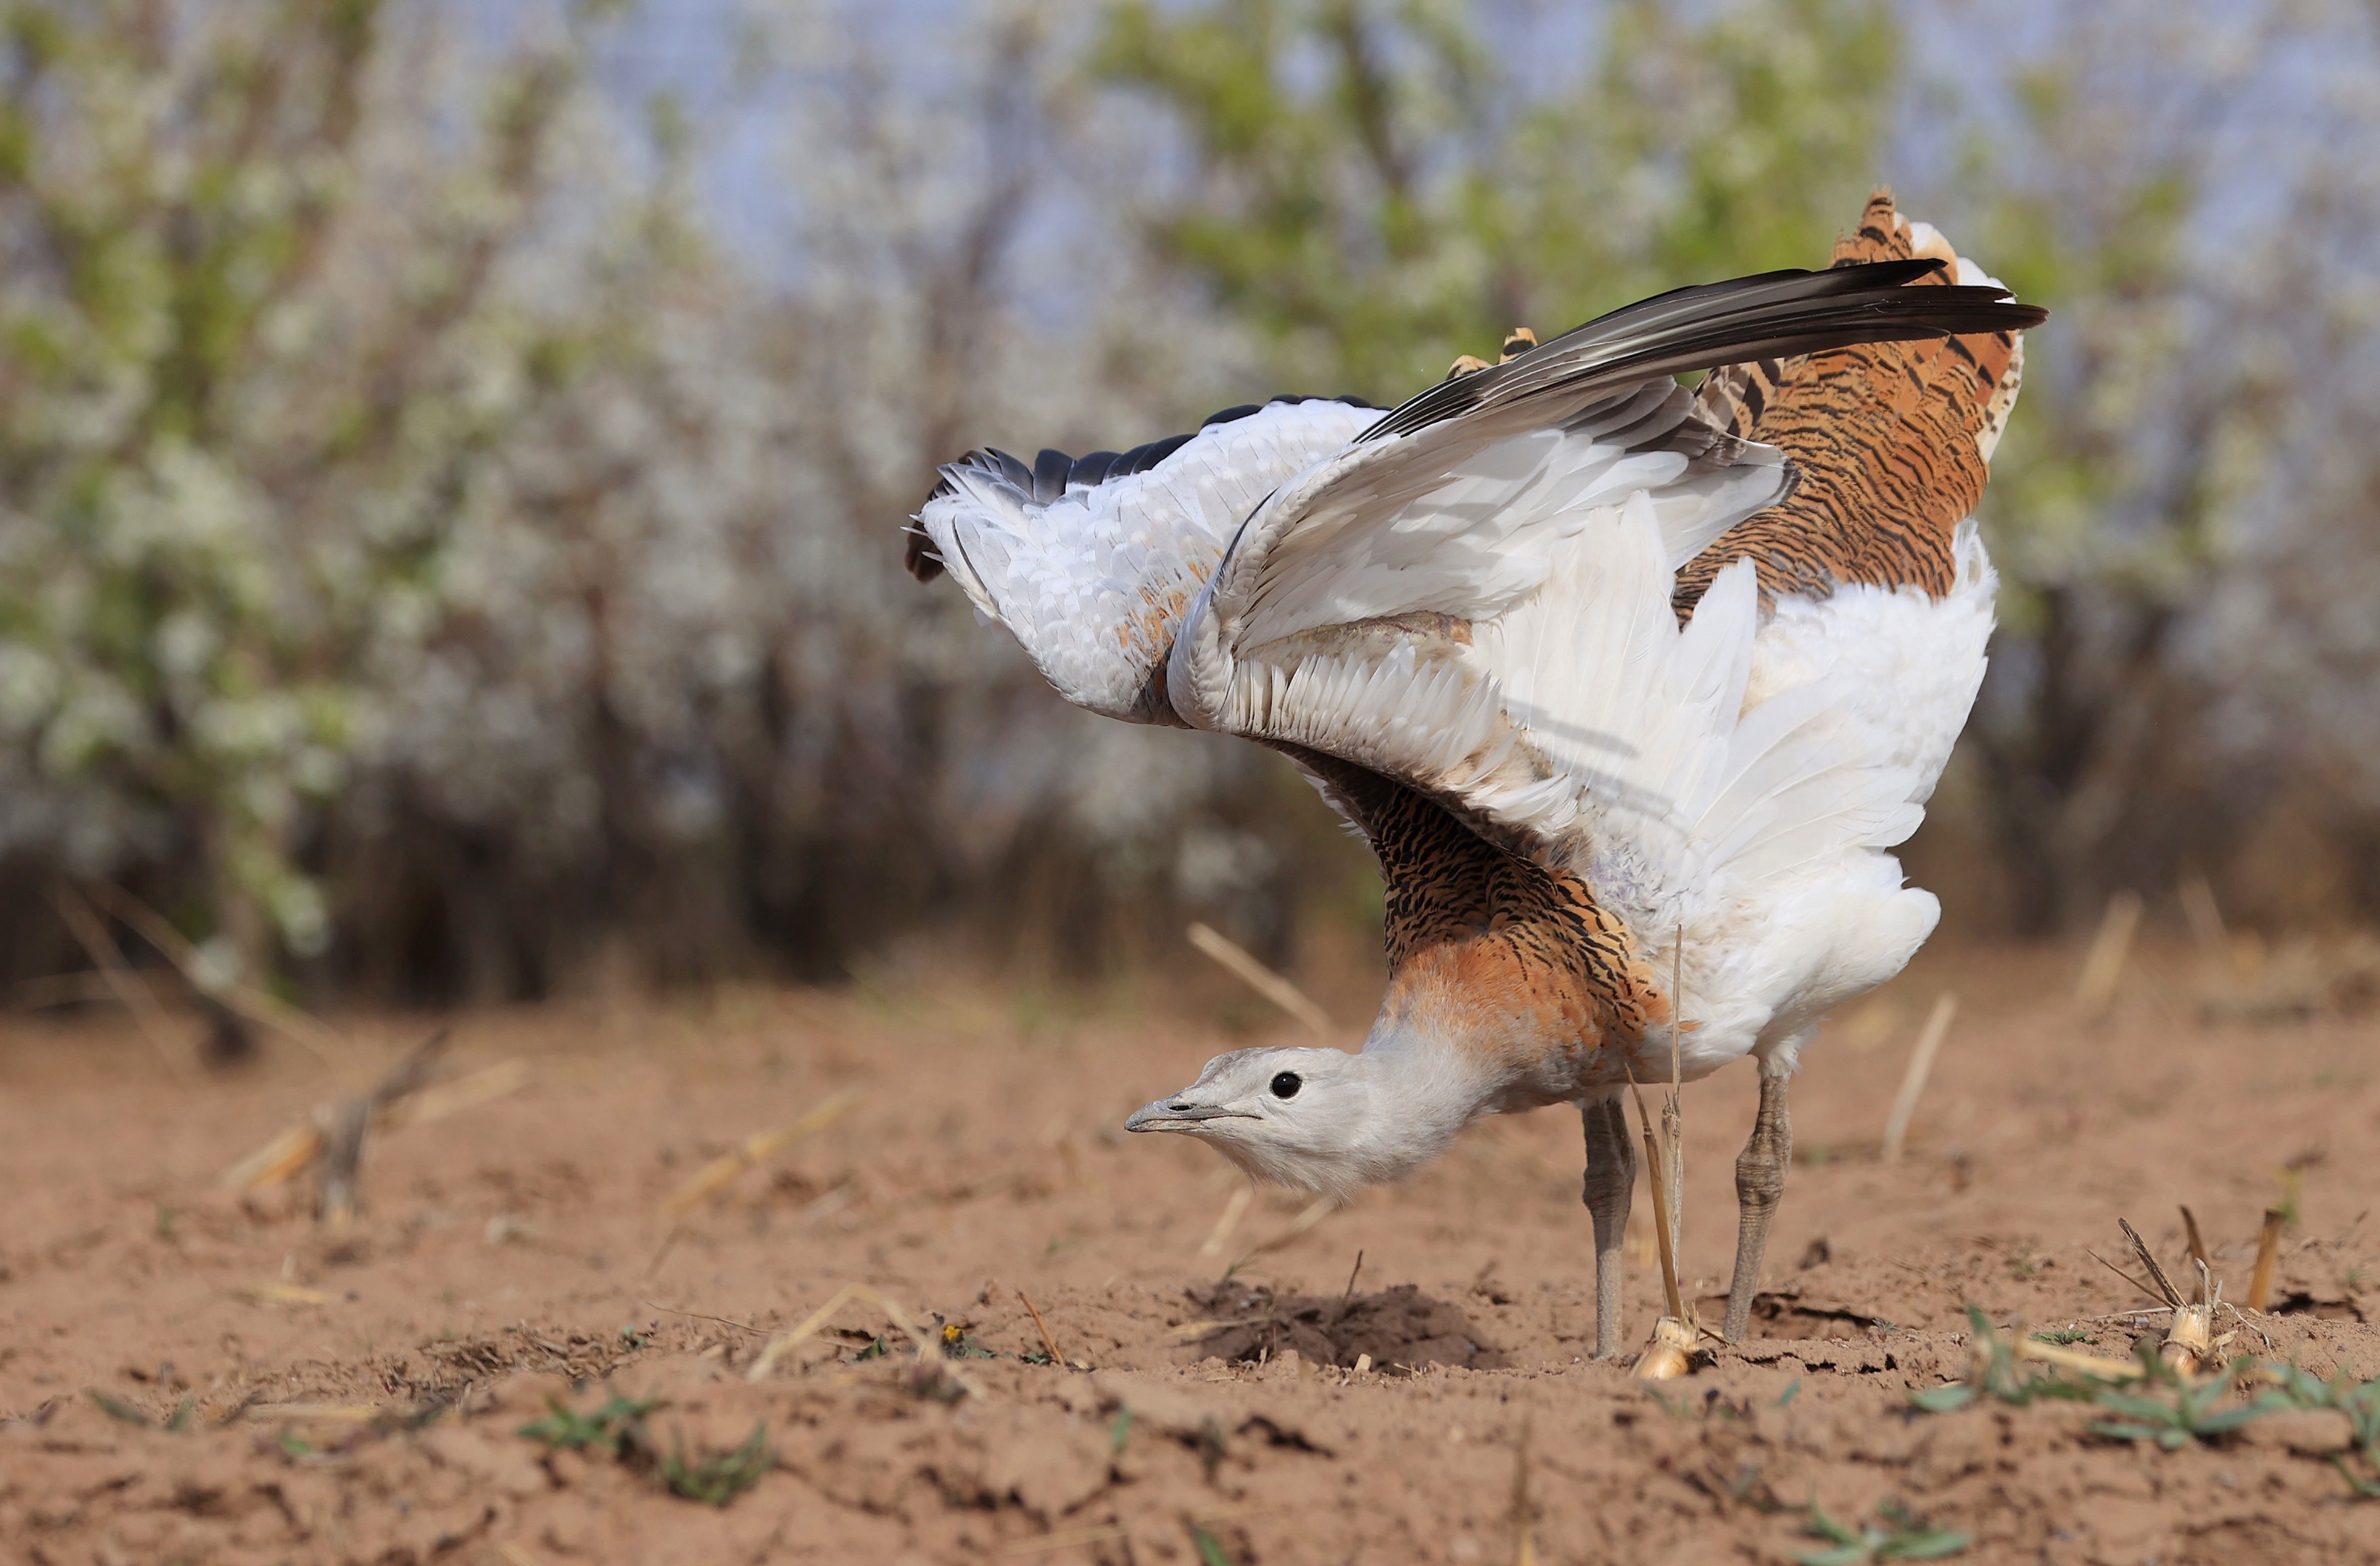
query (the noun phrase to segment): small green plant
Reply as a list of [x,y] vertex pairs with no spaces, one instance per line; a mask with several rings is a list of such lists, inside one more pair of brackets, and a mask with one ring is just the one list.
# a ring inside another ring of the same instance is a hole
[[633,1400],[615,1393],[589,1414],[572,1410],[557,1397],[548,1397],[549,1416],[522,1426],[517,1434],[542,1443],[551,1451],[597,1451],[661,1483],[672,1494],[721,1508],[753,1485],[775,1464],[775,1455],[766,1445],[765,1424],[757,1424],[748,1439],[732,1451],[688,1457],[682,1443],[667,1457],[660,1456],[644,1423],[658,1405],[657,1400]]
[[1720,1479],[1715,1468],[1697,1475],[1690,1475],[1689,1481],[1706,1493],[1730,1504],[1746,1506],[1764,1515],[1788,1511],[1793,1509],[1779,1499],[1758,1463],[1747,1462],[1741,1464],[1731,1478]]
[[1980,1307],[1970,1305],[1967,1308],[1980,1373],[1965,1380],[1911,1393],[1911,1404],[1926,1413],[1947,1413],[1965,1406],[1980,1396],[1989,1396],[2014,1406],[2026,1406],[2040,1397],[2087,1401],[2095,1396],[2095,1389],[2085,1383],[2068,1379],[2048,1372],[2032,1373],[2019,1366],[2013,1342],[1995,1329]]
[[954,1359],[991,1359],[996,1357],[994,1352],[982,1346],[972,1338],[965,1322],[946,1320],[937,1314],[938,1334],[945,1357]]
[[1863,1566],[1871,1562],[1940,1559],[1963,1551],[1973,1541],[1973,1535],[1937,1528],[1912,1517],[1900,1503],[1888,1501],[1879,1508],[1881,1524],[1866,1524],[1854,1528],[1832,1520],[1813,1498],[1805,1528],[1812,1536],[1828,1540],[1834,1548],[1808,1552],[1796,1558],[1797,1566]]
[[2257,1401],[2267,1409],[2333,1409],[2348,1416],[2364,1472],[2360,1475],[2346,1454],[2334,1454],[2331,1460],[2354,1494],[2366,1499],[2380,1499],[2380,1378],[2359,1382],[2345,1369],[2327,1383],[2293,1364],[2269,1369],[2278,1383]]
[[1121,1454],[1129,1438],[1133,1424],[1132,1411],[1128,1405],[1119,1408],[1110,1430],[1111,1454]]
[[2252,1358],[2235,1361],[2228,1374],[2199,1378],[2187,1378],[2163,1362],[2155,1344],[2144,1337],[2137,1354],[2145,1370],[2144,1385],[2167,1395],[2146,1396],[2103,1387],[2091,1400],[2100,1408],[2119,1417],[2091,1424],[2090,1432],[2110,1439],[2155,1442],[2163,1451],[2177,1451],[2195,1440],[2208,1440],[2230,1433],[2271,1410],[2261,1401],[2219,1409],[2216,1405],[2254,1368]]
[[1193,1542],[1198,1553],[1199,1566],[1235,1566],[1230,1556],[1217,1537],[1205,1527],[1194,1524],[1192,1529]]
[[662,1462],[662,1482],[674,1495],[716,1507],[725,1507],[735,1496],[753,1487],[774,1465],[775,1456],[766,1446],[764,1424],[757,1424],[750,1436],[734,1451],[704,1456],[689,1463],[680,1449]]
[[2070,1346],[2074,1344],[2093,1341],[2093,1335],[2087,1330],[2077,1327],[2051,1331],[2035,1332],[2031,1335],[2034,1340],[2056,1346]]
[[549,1416],[520,1427],[518,1434],[543,1443],[550,1450],[597,1450],[615,1458],[642,1443],[642,1420],[657,1405],[651,1401],[631,1400],[616,1394],[589,1414],[570,1410],[558,1397],[548,1396]]
[[151,1426],[151,1420],[138,1407],[111,1394],[93,1389],[89,1393],[91,1401],[111,1418],[145,1428]]
[[197,1397],[185,1395],[173,1413],[162,1422],[153,1422],[138,1406],[94,1388],[89,1394],[92,1402],[112,1418],[145,1428],[161,1428],[170,1433],[184,1433],[195,1426],[197,1414]]
[[889,1353],[889,1347],[884,1337],[879,1336],[872,1340],[853,1357],[853,1363],[863,1362],[886,1356]]
[[1693,1416],[1689,1400],[1681,1399],[1674,1402],[1650,1384],[1645,1384],[1642,1389],[1666,1414],[1674,1418],[1685,1418]]

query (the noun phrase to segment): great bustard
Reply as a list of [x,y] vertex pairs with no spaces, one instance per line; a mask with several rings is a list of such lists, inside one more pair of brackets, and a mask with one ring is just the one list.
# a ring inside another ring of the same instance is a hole
[[[1827,272],[1785,272],[1682,289],[1623,309],[1540,346],[1518,334],[1496,366],[1473,362],[1396,408],[1293,397],[1220,412],[1193,435],[1080,458],[978,451],[945,467],[913,531],[908,564],[922,579],[946,569],[1069,700],[1113,718],[1232,733],[1285,753],[1371,844],[1385,880],[1389,989],[1362,1050],[1252,1049],[1218,1055],[1192,1085],[1134,1113],[1129,1128],[1196,1135],[1261,1178],[1333,1193],[1399,1177],[1438,1154],[1475,1117],[1572,1101],[1582,1109],[1597,1262],[1598,1355],[1619,1345],[1621,1253],[1634,1167],[1618,1094],[1627,1079],[1700,1078],[1748,1052],[1761,1063],[1758,1122],[1737,1164],[1741,1230],[1724,1334],[1741,1340],[1791,1151],[1785,1083],[1823,1014],[1898,973],[1937,922],[1937,899],[1904,884],[1891,849],[1912,832],[1984,673],[1996,580],[1970,516],[2019,384],[2019,332],[2045,319],[1879,194]],[[1715,370],[1691,394],[1674,374]]]

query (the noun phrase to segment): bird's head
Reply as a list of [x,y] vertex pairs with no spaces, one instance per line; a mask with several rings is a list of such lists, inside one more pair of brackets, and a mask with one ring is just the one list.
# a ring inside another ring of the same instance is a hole
[[1409,1054],[1313,1048],[1265,1048],[1231,1051],[1210,1060],[1193,1085],[1136,1110],[1125,1123],[1129,1132],[1178,1132],[1207,1141],[1251,1175],[1293,1188],[1345,1196],[1360,1186],[1397,1179],[1440,1151],[1473,1113],[1476,1097],[1466,1082],[1443,1078]]

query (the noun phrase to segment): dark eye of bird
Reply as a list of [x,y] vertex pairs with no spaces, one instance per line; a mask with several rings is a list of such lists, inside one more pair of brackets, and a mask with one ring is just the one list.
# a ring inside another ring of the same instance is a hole
[[1302,1078],[1293,1072],[1281,1072],[1270,1082],[1270,1090],[1277,1099],[1293,1099],[1302,1087]]

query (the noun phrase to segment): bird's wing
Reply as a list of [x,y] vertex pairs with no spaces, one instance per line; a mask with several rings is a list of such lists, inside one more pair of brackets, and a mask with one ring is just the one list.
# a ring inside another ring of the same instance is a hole
[[1171,655],[1170,697],[1190,722],[1347,761],[1438,799],[1491,840],[1585,879],[1641,930],[1688,913],[1681,899],[1729,897],[1731,884],[1780,873],[1850,844],[1890,844],[1914,826],[1913,779],[1846,740],[1835,717],[1843,694],[1820,679],[1743,710],[1761,602],[1752,564],[1720,571],[1685,625],[1670,609],[1675,571],[1733,525],[1780,498],[1792,478],[1772,449],[1746,445],[1701,420],[1672,372],[1868,342],[2019,328],[2041,318],[1992,287],[1900,287],[1938,265],[1929,261],[1765,276],[1676,292],[1604,318],[1509,362],[1436,387],[1379,420],[1351,448],[1311,467],[1257,507],[1192,609]]
[[[1802,477],[1791,495],[1731,529],[1679,574],[1676,610],[1684,615],[1719,571],[1739,558],[1755,560],[1764,593],[1825,597],[1840,585],[1916,586],[1937,601],[1950,591],[1957,574],[1955,533],[1981,496],[1990,457],[2015,402],[2022,376],[2022,339],[2012,328],[1922,340],[1861,344],[1791,358],[1767,358],[1715,370],[1697,394],[1698,410],[1738,438],[1774,444],[1786,454]],[[2000,286],[1929,225],[1899,215],[1888,191],[1871,196],[1857,233],[1837,243],[1834,266],[1931,258],[1944,265],[1917,283]]]
[[1277,486],[1354,439],[1380,412],[1356,400],[1284,398],[1216,414],[1199,431],[1121,453],[1095,453],[1081,459],[1045,450],[1031,467],[1002,452],[978,451],[941,469],[941,481],[918,516],[909,546],[908,567],[924,580],[948,569],[980,613],[1008,628],[1058,693],[1080,706],[1130,722],[1180,723],[1162,689],[1167,656],[1183,615],[1243,519]]

